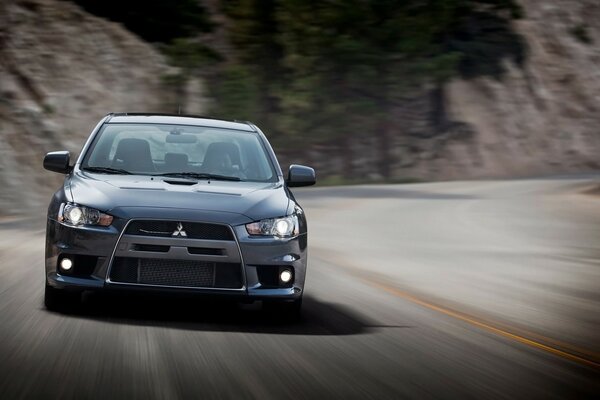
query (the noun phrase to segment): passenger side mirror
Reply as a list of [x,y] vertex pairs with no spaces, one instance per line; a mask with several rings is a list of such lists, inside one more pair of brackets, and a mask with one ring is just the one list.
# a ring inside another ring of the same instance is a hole
[[43,165],[45,169],[51,171],[66,174],[71,171],[70,162],[70,153],[67,151],[48,152],[44,158]]
[[306,166],[298,165],[292,164],[294,165],[290,165],[288,172],[287,185],[290,187],[295,187],[310,186],[316,184],[316,177],[314,169]]

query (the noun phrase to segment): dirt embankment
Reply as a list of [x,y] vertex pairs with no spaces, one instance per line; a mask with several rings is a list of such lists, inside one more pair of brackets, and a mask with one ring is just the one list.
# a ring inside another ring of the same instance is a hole
[[58,187],[61,177],[41,169],[42,158],[47,151],[67,149],[75,156],[97,120],[110,111],[161,111],[166,95],[161,80],[169,70],[162,56],[150,45],[144,42],[117,24],[89,15],[70,2],[46,0],[18,0],[0,2],[0,214],[10,214],[18,210],[40,207],[47,203],[51,192]]

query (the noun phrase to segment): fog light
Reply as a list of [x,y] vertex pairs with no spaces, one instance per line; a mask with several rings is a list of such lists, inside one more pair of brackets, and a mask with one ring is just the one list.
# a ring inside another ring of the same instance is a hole
[[65,271],[69,271],[72,267],[73,265],[72,261],[68,258],[63,258],[60,263],[60,267]]
[[281,282],[286,283],[290,282],[292,278],[292,273],[290,270],[286,269],[280,273],[280,278]]

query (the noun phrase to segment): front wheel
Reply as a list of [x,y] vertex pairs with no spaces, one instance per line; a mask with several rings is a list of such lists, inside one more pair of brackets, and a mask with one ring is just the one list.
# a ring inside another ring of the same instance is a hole
[[295,320],[301,317],[302,303],[302,297],[299,298],[292,301],[267,301],[263,302],[263,308],[268,312],[274,313],[279,317],[283,319],[290,320]]
[[45,288],[44,299],[44,303],[46,308],[51,311],[64,311],[76,307],[80,302],[81,298],[81,294],[78,292],[71,292],[64,290],[54,288],[47,283],[46,282]]

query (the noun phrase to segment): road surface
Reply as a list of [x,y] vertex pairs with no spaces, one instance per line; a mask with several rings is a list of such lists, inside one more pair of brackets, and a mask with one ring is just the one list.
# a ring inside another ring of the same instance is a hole
[[296,399],[475,398],[600,398],[600,197],[588,191],[597,185],[593,180],[581,178],[318,188],[296,191],[309,219],[310,257],[303,318],[293,323],[279,321],[255,305],[241,307],[183,298],[85,296],[83,306],[67,314],[50,313],[43,308],[43,215],[33,224],[0,220],[0,399],[35,398],[169,399],[174,398]]

